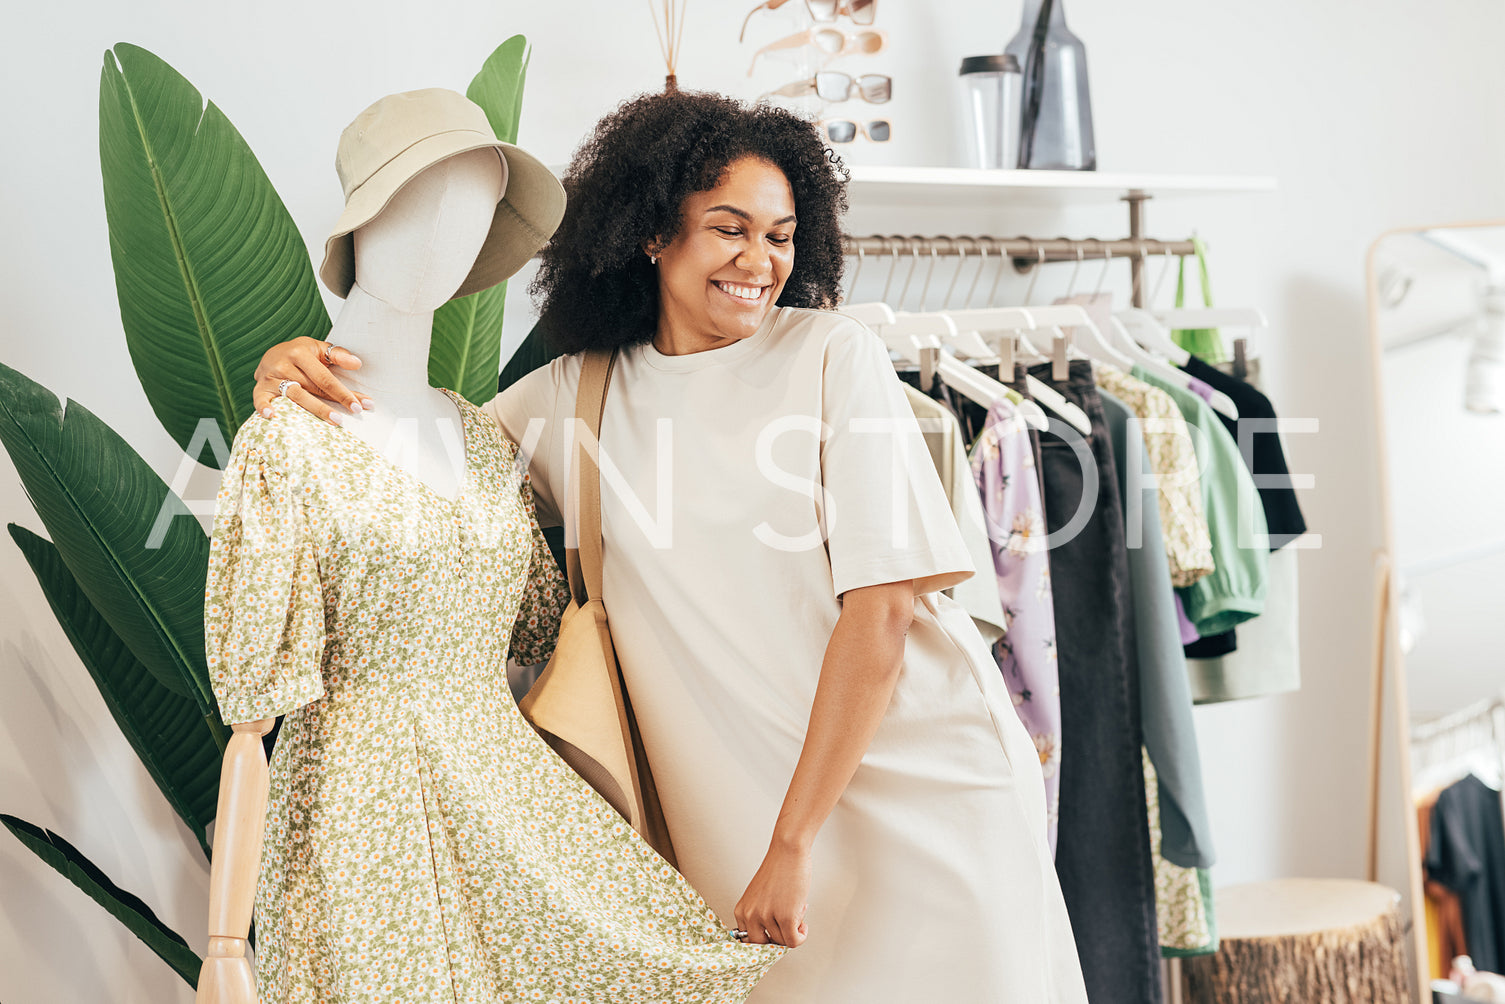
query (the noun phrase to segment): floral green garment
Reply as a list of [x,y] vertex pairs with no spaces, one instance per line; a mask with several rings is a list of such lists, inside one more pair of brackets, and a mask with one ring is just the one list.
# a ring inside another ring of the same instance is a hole
[[253,418],[238,432],[219,495],[206,594],[206,642],[215,691],[227,723],[286,714],[275,750],[256,908],[258,980],[262,1004],[418,1004],[535,1001],[565,1004],[741,1001],[778,957],[780,949],[737,944],[690,885],[547,747],[517,711],[505,679],[507,652],[531,663],[547,657],[568,592],[537,531],[530,485],[515,463],[516,450],[476,408],[449,392],[463,418],[467,468],[458,499],[446,500],[354,436],[278,399],[271,420]]

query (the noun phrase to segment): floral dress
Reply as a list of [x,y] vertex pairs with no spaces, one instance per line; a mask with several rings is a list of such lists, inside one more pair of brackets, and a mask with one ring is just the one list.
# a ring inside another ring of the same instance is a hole
[[515,462],[516,448],[468,402],[447,391],[462,415],[467,469],[455,501],[441,496],[354,436],[278,399],[271,420],[251,419],[237,435],[218,499],[206,595],[206,638],[210,672],[225,722],[286,715],[272,758],[265,841],[256,901],[258,982],[262,1004],[428,1004],[436,1002],[732,1002],[744,1000],[781,950],[735,942],[691,886],[550,750],[519,714],[506,683],[506,656],[533,663],[547,656],[568,591],[537,530],[530,486]]

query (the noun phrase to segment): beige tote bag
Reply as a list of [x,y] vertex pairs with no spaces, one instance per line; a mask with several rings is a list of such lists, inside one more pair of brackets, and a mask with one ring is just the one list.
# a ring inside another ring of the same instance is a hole
[[563,615],[558,641],[552,659],[518,706],[525,717],[558,754],[647,840],[671,865],[677,863],[615,652],[602,599],[602,543],[599,469],[593,445],[598,441],[605,397],[616,355],[612,350],[591,350],[585,354],[577,395],[576,419],[590,429],[590,440],[576,443],[568,464],[576,470],[577,547],[565,553],[572,600]]

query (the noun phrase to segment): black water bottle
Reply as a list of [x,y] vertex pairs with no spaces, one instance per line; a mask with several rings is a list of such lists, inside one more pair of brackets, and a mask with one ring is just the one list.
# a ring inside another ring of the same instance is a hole
[[1047,170],[1096,170],[1096,159],[1084,43],[1067,28],[1062,0],[1025,0],[1020,32],[1005,47],[1005,53],[1016,56],[1022,68],[1019,149],[1018,167]]

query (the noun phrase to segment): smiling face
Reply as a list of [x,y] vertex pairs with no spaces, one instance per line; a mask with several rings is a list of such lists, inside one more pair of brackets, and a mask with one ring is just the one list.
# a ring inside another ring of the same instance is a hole
[[794,264],[795,215],[793,194],[787,178],[777,166],[762,158],[747,156],[730,163],[713,189],[688,196],[681,207],[681,229],[670,244],[649,250],[658,255],[660,305],[655,347],[666,354],[683,354],[716,348],[753,335],[781,293]]

